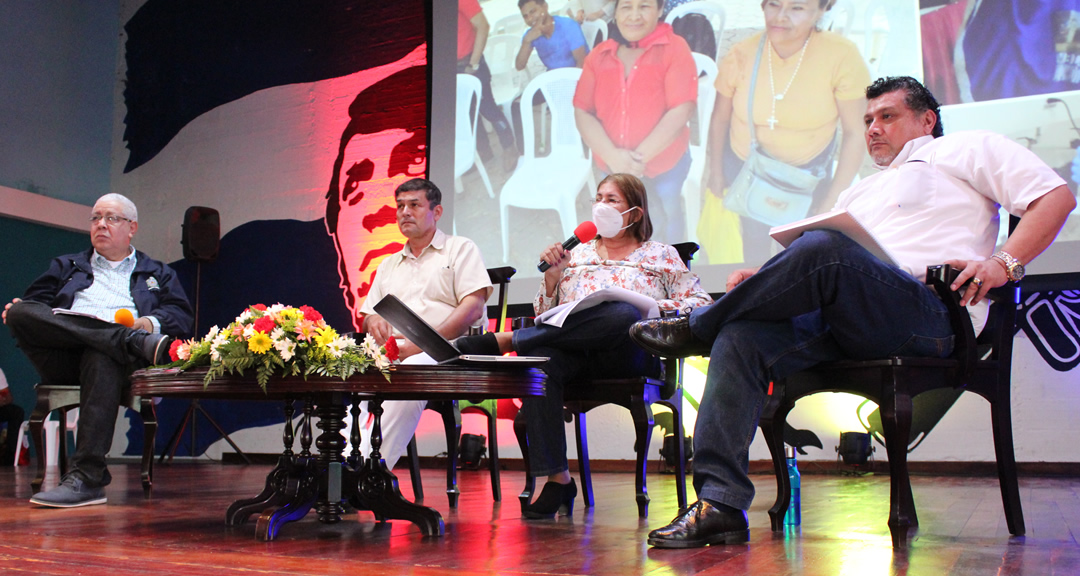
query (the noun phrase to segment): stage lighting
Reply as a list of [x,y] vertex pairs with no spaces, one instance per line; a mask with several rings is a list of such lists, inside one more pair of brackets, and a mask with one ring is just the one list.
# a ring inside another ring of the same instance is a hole
[[461,436],[459,448],[459,461],[462,468],[467,469],[475,470],[479,469],[481,459],[486,455],[486,437],[482,435],[478,435],[466,433]]
[[871,445],[871,439],[870,434],[862,432],[842,432],[840,435],[840,444],[835,448],[845,465],[858,466],[866,464],[867,461],[874,449]]
[[[660,453],[666,465],[665,471],[675,469],[677,461],[676,458],[676,436],[667,434],[664,438]],[[684,463],[689,464],[693,457],[693,438],[688,436],[684,438]]]

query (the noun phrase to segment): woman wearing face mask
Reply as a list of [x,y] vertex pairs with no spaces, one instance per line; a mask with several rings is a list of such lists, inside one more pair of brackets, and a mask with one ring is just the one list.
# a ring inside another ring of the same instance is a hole
[[[627,377],[658,369],[658,361],[629,341],[628,328],[642,317],[637,307],[625,302],[606,302],[571,314],[561,328],[544,324],[511,332],[491,333],[459,339],[456,343],[463,353],[503,354],[514,350],[522,354],[551,357],[543,368],[547,375],[547,396],[522,400],[528,426],[530,467],[533,475],[549,477],[538,498],[523,511],[527,518],[542,518],[571,512],[578,488],[569,475],[563,419],[563,389],[569,384],[596,377]],[[688,310],[713,302],[672,246],[651,240],[652,228],[643,181],[629,174],[611,174],[599,184],[593,211],[598,237],[567,252],[557,243],[544,250],[540,258],[549,264],[533,307],[538,315],[559,304],[575,301],[605,288],[620,287],[654,298],[661,310]]]
[[676,35],[669,24],[659,21],[665,0],[617,0],[615,10],[615,24],[609,39],[598,45],[586,58],[573,101],[576,124],[598,167],[606,173],[628,173],[643,179],[650,194],[658,236],[662,241],[679,242],[688,239],[685,223],[686,209],[682,202],[682,187],[690,168],[688,121],[695,110],[698,82],[697,68],[687,42]]

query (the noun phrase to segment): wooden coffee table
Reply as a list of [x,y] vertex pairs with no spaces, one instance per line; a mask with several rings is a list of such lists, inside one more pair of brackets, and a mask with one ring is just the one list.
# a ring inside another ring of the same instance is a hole
[[[226,525],[242,525],[252,514],[258,514],[257,539],[272,541],[285,523],[301,519],[314,507],[321,523],[340,523],[346,503],[354,509],[372,511],[380,522],[390,519],[406,519],[418,525],[425,536],[442,536],[445,528],[439,511],[407,501],[400,494],[397,478],[387,469],[380,453],[382,400],[428,400],[506,398],[544,395],[545,374],[539,369],[517,367],[484,369],[458,366],[395,366],[390,368],[389,378],[378,372],[353,376],[346,380],[322,377],[271,378],[264,393],[253,378],[232,376],[216,379],[204,387],[205,369],[188,370],[151,369],[136,371],[132,376],[132,393],[141,397],[143,403],[152,403],[152,397],[283,401],[285,414],[284,449],[275,467],[268,474],[264,490],[257,496],[233,502],[226,514]],[[367,400],[374,419],[371,438],[372,452],[368,458],[359,453],[359,402]],[[300,453],[292,451],[297,431],[293,428],[294,403],[302,400],[304,417],[299,427]],[[351,452],[345,457],[346,440],[341,433],[347,412],[352,417]],[[310,451],[313,443],[312,418],[321,432],[313,441],[317,452]]]

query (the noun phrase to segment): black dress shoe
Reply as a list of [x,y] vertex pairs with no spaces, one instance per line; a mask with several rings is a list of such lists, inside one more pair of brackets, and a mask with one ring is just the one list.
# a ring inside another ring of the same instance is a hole
[[651,531],[648,537],[648,545],[660,548],[694,548],[717,544],[735,544],[744,543],[749,540],[748,522],[744,511],[731,512],[723,511],[704,500],[698,500],[687,511],[674,519],[668,526]]
[[689,322],[689,315],[665,318],[657,318],[639,321],[630,327],[630,338],[642,348],[655,355],[666,358],[679,358],[691,356],[708,356],[711,351],[711,343],[706,343],[699,340],[692,334]]

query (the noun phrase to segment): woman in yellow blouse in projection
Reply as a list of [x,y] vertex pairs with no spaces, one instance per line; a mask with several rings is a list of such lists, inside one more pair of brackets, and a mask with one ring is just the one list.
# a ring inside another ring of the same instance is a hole
[[[837,34],[816,29],[819,21],[835,0],[765,0],[762,5],[766,23],[765,30],[733,46],[719,64],[716,84],[717,96],[711,127],[710,192],[721,197],[742,166],[750,150],[750,131],[747,117],[749,96],[753,95],[754,132],[760,151],[793,166],[805,168],[825,176],[815,191],[811,214],[830,209],[841,191],[849,186],[865,157],[862,123],[865,105],[864,89],[870,82],[868,68],[854,43]],[[743,216],[741,222],[745,262],[760,264],[769,257],[768,226]],[[764,45],[755,86],[750,86],[756,58],[764,34]]]

